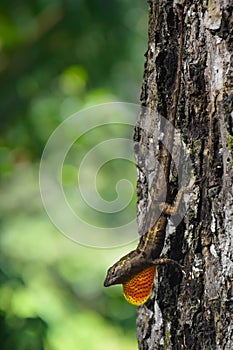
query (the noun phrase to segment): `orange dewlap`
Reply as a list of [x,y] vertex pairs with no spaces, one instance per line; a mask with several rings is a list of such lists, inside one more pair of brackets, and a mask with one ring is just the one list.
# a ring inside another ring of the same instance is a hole
[[130,280],[124,284],[123,285],[123,292],[125,297],[128,302],[134,305],[140,305],[146,302],[148,299],[152,291],[155,272],[156,267],[154,266],[150,266],[152,267],[147,268],[138,274],[136,275]]

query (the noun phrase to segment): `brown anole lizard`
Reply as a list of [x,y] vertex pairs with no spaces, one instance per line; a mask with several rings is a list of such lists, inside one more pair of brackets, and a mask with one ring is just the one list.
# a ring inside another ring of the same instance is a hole
[[[150,296],[153,285],[155,266],[162,264],[170,263],[179,267],[179,264],[169,259],[159,259],[164,243],[168,218],[178,207],[183,192],[183,188],[178,192],[174,207],[168,204],[164,204],[159,217],[151,228],[145,234],[141,236],[140,240],[136,249],[132,251],[123,257],[108,270],[104,285],[106,287],[117,284],[123,284],[124,294],[127,300],[132,304],[139,305],[145,302]],[[169,180],[171,167],[171,147],[169,152],[165,145],[173,144],[175,119],[176,118],[180,87],[182,59],[183,41],[183,10],[181,6],[177,4],[178,21],[179,19],[178,30],[179,35],[178,42],[178,51],[177,68],[171,107],[169,111],[169,122],[166,129],[160,151],[159,160],[161,167],[157,175],[159,184],[161,177],[165,178],[166,183],[169,184]],[[163,188],[158,185],[157,193],[153,194],[158,198],[162,197]]]

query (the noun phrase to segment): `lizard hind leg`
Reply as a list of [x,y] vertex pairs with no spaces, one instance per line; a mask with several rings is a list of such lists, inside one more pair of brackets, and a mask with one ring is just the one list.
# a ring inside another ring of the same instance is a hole
[[139,273],[132,277],[132,279],[127,282],[123,285],[123,292],[125,297],[128,302],[134,305],[138,306],[145,303],[147,301],[151,294],[153,286],[154,277],[156,269],[156,266],[152,266],[150,267],[145,269]]

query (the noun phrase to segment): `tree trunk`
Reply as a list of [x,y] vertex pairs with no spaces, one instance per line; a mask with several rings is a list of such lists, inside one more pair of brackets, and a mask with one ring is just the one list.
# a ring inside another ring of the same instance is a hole
[[[159,267],[155,283],[155,290],[148,302],[138,308],[137,331],[139,349],[233,349],[233,205],[232,188],[233,172],[232,167],[233,159],[233,0],[183,1],[151,0],[149,4],[149,42],[141,97],[142,105],[154,110],[166,118],[169,110],[174,92],[179,46],[179,28],[180,22],[179,11],[182,11],[182,25],[183,45],[181,77],[178,106],[176,116],[176,128],[182,134],[183,142],[189,150],[195,177],[202,180],[194,189],[188,204],[188,209],[182,221],[175,228],[170,222],[168,226],[165,245],[162,254],[179,261],[186,274],[182,277],[170,267]],[[141,114],[135,136],[135,151],[140,170],[138,185],[138,213],[139,231],[142,232],[153,190],[156,173],[154,166],[154,153],[148,150],[149,136],[142,126],[149,125],[153,134],[155,122],[153,113]]]

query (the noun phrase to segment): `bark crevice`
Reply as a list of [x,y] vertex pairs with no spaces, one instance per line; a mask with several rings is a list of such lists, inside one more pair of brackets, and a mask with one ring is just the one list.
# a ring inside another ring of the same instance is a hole
[[[137,330],[139,349],[147,350],[164,349],[233,349],[233,239],[232,235],[233,221],[233,166],[233,7],[230,0],[206,2],[198,1],[194,3],[190,1],[182,1],[184,8],[184,41],[180,91],[176,119],[176,128],[181,132],[183,141],[190,154],[195,176],[204,180],[193,191],[189,199],[188,210],[182,222],[176,227],[170,222],[162,255],[179,261],[185,268],[186,276],[182,278],[170,267],[160,267],[155,282],[155,288],[151,299],[138,309]],[[142,105],[156,111],[166,118],[171,106],[177,65],[179,23],[176,9],[177,1],[154,0],[149,2],[149,27],[148,46],[141,97]],[[138,215],[140,224],[139,231],[142,232],[153,184],[150,175],[157,172],[153,167],[155,155],[148,151],[146,143],[148,137],[143,129],[143,124],[151,125],[151,136],[157,123],[149,113],[139,120],[138,129],[135,134],[135,145],[136,156],[142,170],[138,181],[139,205]],[[173,166],[173,181],[177,174],[177,169]],[[176,186],[176,180],[173,184],[173,190]]]

